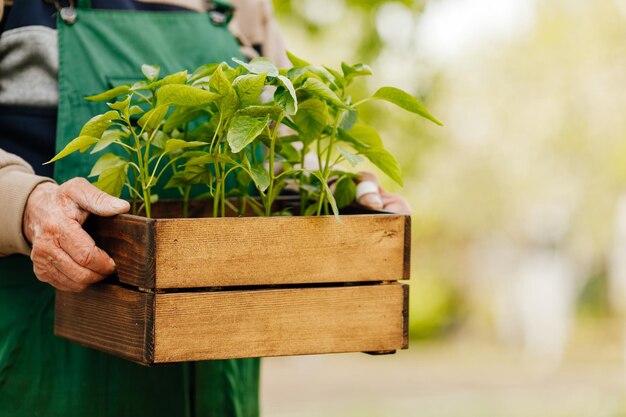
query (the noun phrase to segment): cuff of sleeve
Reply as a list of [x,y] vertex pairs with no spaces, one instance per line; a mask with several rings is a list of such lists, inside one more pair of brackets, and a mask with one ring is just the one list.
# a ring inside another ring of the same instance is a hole
[[20,169],[10,168],[5,168],[0,171],[0,210],[2,214],[0,217],[0,256],[5,256],[13,254],[19,254],[30,255],[31,248],[24,236],[22,226],[24,209],[28,198],[30,194],[36,186],[44,182],[54,182],[50,178],[38,176]]

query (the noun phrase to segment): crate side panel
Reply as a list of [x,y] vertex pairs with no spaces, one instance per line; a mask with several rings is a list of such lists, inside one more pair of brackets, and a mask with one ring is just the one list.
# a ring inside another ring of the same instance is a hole
[[155,312],[155,363],[181,361],[348,352],[397,350],[404,346],[404,284],[386,284],[339,287],[187,293],[157,294]]
[[111,218],[94,217],[89,219],[86,228],[98,246],[107,252],[115,261],[120,282],[139,287],[148,288],[154,288],[155,264],[154,220],[132,215],[121,215]]
[[153,317],[154,295],[132,290],[115,285],[107,284],[94,284],[82,293],[56,292],[55,311],[55,334],[66,338],[82,345],[144,364],[152,364],[153,348]]
[[377,281],[395,281],[406,277],[405,237],[407,216],[386,214],[375,215],[352,215],[342,216],[342,222],[337,222],[332,216],[310,217],[236,218],[157,220],[156,227],[157,239],[156,288],[181,288],[223,286]]

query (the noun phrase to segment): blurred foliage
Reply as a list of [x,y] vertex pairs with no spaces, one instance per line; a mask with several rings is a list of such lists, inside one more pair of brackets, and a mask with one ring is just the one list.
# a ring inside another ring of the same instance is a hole
[[412,329],[415,335],[436,334],[462,315],[457,303],[470,314],[488,318],[496,304],[506,306],[517,301],[504,298],[503,283],[518,279],[518,265],[530,262],[535,253],[554,254],[566,264],[573,294],[562,293],[585,315],[601,317],[609,308],[606,294],[612,290],[604,272],[616,229],[614,221],[616,199],[626,192],[626,119],[620,112],[626,105],[626,43],[626,0],[592,2],[565,0],[511,0],[502,2],[438,0],[425,1],[275,0],[276,10],[291,50],[312,61],[336,66],[340,61],[369,63],[375,71],[371,81],[354,87],[372,91],[380,85],[395,85],[416,94],[446,126],[438,129],[377,104],[365,107],[363,116],[377,128],[402,167],[405,180],[404,190],[384,182],[392,191],[405,194],[413,208],[413,262],[417,277],[412,283]]
[[456,290],[449,281],[438,278],[418,275],[411,280],[410,287],[410,303],[409,314],[410,320],[409,335],[412,340],[439,338],[450,332],[459,321],[462,306],[462,302]]
[[610,315],[611,311],[610,309],[608,295],[609,287],[608,278],[606,273],[599,273],[592,276],[585,284],[582,289],[578,298],[578,312],[581,316],[589,318],[604,318]]

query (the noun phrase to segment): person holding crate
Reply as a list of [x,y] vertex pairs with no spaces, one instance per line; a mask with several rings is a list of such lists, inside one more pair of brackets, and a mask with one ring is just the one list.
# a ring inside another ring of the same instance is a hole
[[[0,0],[0,257],[0,411],[0,417],[7,416],[255,416],[259,414],[258,391],[259,359],[248,359],[183,363],[161,368],[146,368],[69,342],[53,336],[54,290],[79,291],[115,272],[114,262],[81,227],[90,213],[108,217],[129,211],[129,202],[107,195],[85,180],[87,163],[83,167],[67,164],[41,165],[70,139],[65,132],[90,118],[81,97],[133,77],[142,63],[157,63],[167,72],[240,56],[266,55],[279,64],[285,64],[285,44],[273,19],[270,0],[234,0],[237,12],[229,25],[232,8],[221,1],[185,0],[86,0],[70,1],[18,0],[12,3]],[[366,174],[361,203],[374,208],[405,212],[409,210],[405,200],[378,188],[374,174]]]

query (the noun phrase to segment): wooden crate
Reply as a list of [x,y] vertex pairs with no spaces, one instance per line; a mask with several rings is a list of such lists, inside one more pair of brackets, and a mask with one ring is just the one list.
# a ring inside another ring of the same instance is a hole
[[[341,224],[331,216],[313,217],[281,217],[171,218],[172,205],[155,205],[155,219],[129,215],[93,219],[87,227],[97,243],[113,257],[118,267],[118,275],[79,293],[56,292],[55,333],[72,341],[146,365],[181,361],[348,352],[389,352],[408,347],[408,287],[395,281],[409,279],[410,217],[402,215],[359,211],[341,216]],[[200,206],[191,213],[201,217],[204,209]]]

